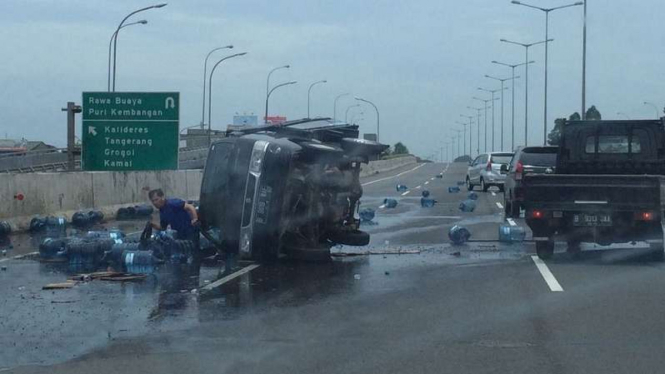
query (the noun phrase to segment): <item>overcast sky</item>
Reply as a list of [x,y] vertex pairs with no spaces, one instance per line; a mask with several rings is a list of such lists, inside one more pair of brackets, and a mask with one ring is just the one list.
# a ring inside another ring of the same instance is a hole
[[[307,0],[170,0],[168,6],[135,15],[132,20],[147,19],[149,24],[123,28],[118,41],[117,91],[179,91],[181,95],[181,128],[201,122],[203,60],[210,49],[227,44],[235,45],[233,53],[247,51],[246,56],[224,62],[214,76],[213,126],[224,128],[236,113],[263,114],[267,73],[271,68],[289,63],[293,68],[273,73],[273,84],[297,79],[298,84],[279,89],[271,99],[270,112],[294,119],[307,115],[307,90],[310,83],[326,78],[329,83],[315,86],[312,93],[312,116],[333,116],[333,97],[347,91],[375,102],[381,113],[381,140],[387,143],[404,142],[414,153],[427,157],[449,139],[461,114],[476,115],[466,106],[483,106],[471,97],[487,96],[476,87],[498,88],[499,83],[483,77],[487,74],[509,78],[511,69],[491,64],[492,59],[516,64],[525,61],[524,48],[499,42],[503,38],[529,43],[544,39],[545,13],[513,4],[508,0],[317,1]],[[60,111],[67,101],[81,102],[82,91],[106,91],[109,38],[123,17],[133,10],[159,2],[141,0],[1,0],[0,5],[0,45],[4,52],[0,61],[0,137],[25,138],[65,146],[66,115]],[[634,119],[655,117],[655,110],[642,102],[656,102],[662,114],[665,90],[662,80],[664,12],[661,1],[589,0],[588,11],[587,105],[596,105],[605,118],[616,118],[619,111]],[[556,118],[581,110],[581,91],[583,6],[554,11],[550,16],[549,74],[549,129]],[[531,47],[530,58],[536,61],[529,70],[529,142],[543,142],[544,46]],[[517,68],[515,124],[518,144],[524,141],[524,70]],[[365,106],[356,113],[362,132],[376,132],[376,118],[373,108]],[[505,91],[505,149],[510,149],[510,91]],[[551,8],[572,2],[557,0],[530,0],[530,4]],[[355,103],[351,95],[339,100],[338,116],[342,118],[347,107]],[[499,151],[500,101],[495,112],[496,142]],[[210,58],[213,63],[230,52],[218,51]],[[473,124],[474,148],[477,127]]]

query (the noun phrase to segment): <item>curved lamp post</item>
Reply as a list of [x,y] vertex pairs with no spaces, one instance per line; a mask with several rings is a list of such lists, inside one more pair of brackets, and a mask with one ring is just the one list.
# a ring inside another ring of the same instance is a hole
[[273,91],[274,91],[278,88],[288,85],[295,84],[298,82],[296,81],[291,81],[289,82],[283,83],[276,86],[269,91],[266,97],[265,111],[264,124],[267,124],[268,110],[269,98]]
[[117,56],[117,39],[119,30],[123,27],[124,23],[128,18],[137,13],[142,12],[147,10],[161,8],[167,5],[166,3],[161,3],[163,4],[159,4],[139,9],[128,14],[121,22],[115,32],[113,39],[114,39],[113,46],[113,78],[112,89],[114,93],[115,91],[116,70]]
[[362,105],[358,104],[354,104],[356,105],[352,105],[348,107],[347,108],[345,114],[345,123],[349,124],[348,123],[348,118],[349,110],[356,107],[360,107]]
[[380,118],[379,111],[376,105],[370,101],[362,98],[356,97],[354,98],[358,101],[360,101],[365,102],[373,106],[376,112],[377,118],[377,142],[379,142],[380,136]]
[[334,100],[333,118],[333,124],[336,123],[336,108],[338,99],[345,96],[350,95],[350,93],[345,93],[338,95]]
[[205,59],[204,64],[203,85],[202,108],[201,127],[203,130],[205,122],[204,120],[205,114],[205,94],[207,71],[207,62],[212,53],[218,50],[225,49],[233,49],[233,45],[226,45],[228,46],[219,47],[212,50],[208,53]]
[[313,83],[309,86],[308,92],[307,111],[307,118],[310,118],[310,105],[311,93],[312,87],[318,84],[328,83],[327,82],[327,80],[321,80]]
[[[108,53],[108,58],[107,81],[107,91],[111,92],[110,91],[111,87],[111,51],[113,43],[113,39],[114,40],[116,35],[119,30],[115,30],[110,39]],[[148,21],[146,20],[141,20],[139,21],[130,23],[123,25],[120,29],[130,26],[140,24],[144,25],[148,23]]]
[[218,61],[213,67],[210,74],[208,88],[208,142],[210,147],[211,141],[211,112],[212,108],[211,105],[212,99],[211,101],[212,95],[212,80],[216,69],[218,65],[220,65],[224,61],[236,57],[242,56],[247,54],[247,52],[243,52],[225,57]]

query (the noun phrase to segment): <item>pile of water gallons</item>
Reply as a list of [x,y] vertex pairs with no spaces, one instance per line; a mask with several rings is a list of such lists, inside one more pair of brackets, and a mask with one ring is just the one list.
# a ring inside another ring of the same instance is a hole
[[[148,237],[141,238],[142,232],[127,234],[117,228],[104,231],[87,231],[75,230],[71,236],[67,235],[68,221],[63,217],[36,217],[31,221],[29,230],[39,247],[40,258],[47,261],[68,262],[71,269],[92,270],[106,266],[129,273],[152,273],[160,264],[192,264],[204,254],[214,255],[216,250],[213,244],[202,236],[200,238],[200,253],[196,253],[197,244],[189,240],[176,240],[177,232],[170,230],[156,232]],[[85,212],[73,216],[72,226],[87,227],[100,221],[104,216],[93,212]],[[216,240],[220,239],[219,231],[209,233]],[[73,218],[78,216],[76,225]]]

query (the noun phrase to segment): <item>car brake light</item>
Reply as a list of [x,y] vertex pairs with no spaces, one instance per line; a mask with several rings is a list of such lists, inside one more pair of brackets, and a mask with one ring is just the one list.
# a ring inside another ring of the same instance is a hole
[[544,212],[539,210],[532,210],[530,213],[531,218],[538,219],[540,219],[544,217]]
[[655,219],[655,215],[653,212],[647,211],[645,212],[636,212],[635,215],[635,219],[639,221],[652,221]]
[[515,180],[522,180],[524,167],[521,161],[518,161],[515,168]]
[[486,170],[491,172],[492,170],[492,166],[491,161],[488,161],[488,163],[486,169]]

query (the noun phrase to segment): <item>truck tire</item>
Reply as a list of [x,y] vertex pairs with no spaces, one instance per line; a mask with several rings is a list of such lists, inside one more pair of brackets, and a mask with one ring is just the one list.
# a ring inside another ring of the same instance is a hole
[[551,258],[553,254],[554,250],[554,241],[550,240],[546,241],[537,241],[536,244],[536,250],[538,257],[542,260],[546,260]]
[[580,242],[578,241],[573,240],[569,240],[568,242],[567,240],[567,253],[575,257],[581,256],[580,255],[581,251]]
[[519,218],[520,216],[520,206],[519,202],[513,201],[512,201],[510,205],[510,211],[511,209],[510,216],[513,218]]
[[661,262],[665,260],[665,249],[664,249],[662,244],[650,244],[650,253],[651,259],[652,261]]
[[471,182],[469,177],[467,175],[466,180],[466,186],[468,191],[472,191],[474,189],[474,185]]
[[487,192],[489,188],[489,187],[485,182],[483,178],[481,178],[480,181],[481,190],[484,192]]
[[506,199],[504,199],[504,214],[505,218],[513,218],[512,213],[512,204]]

